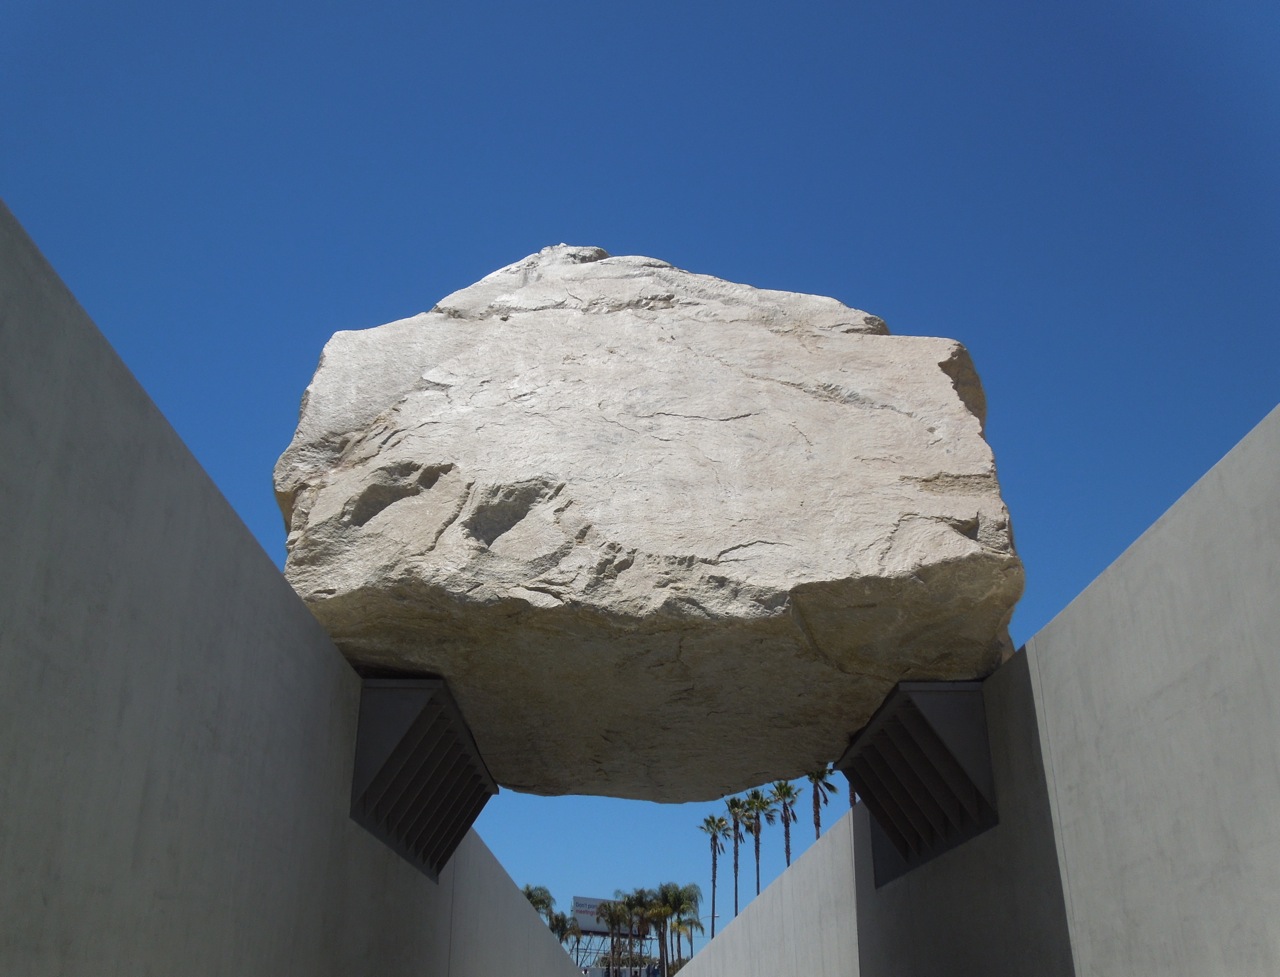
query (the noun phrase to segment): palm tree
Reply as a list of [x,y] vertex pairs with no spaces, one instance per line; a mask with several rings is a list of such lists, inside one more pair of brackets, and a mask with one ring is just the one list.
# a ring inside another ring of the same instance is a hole
[[604,924],[608,933],[610,948],[613,944],[613,929],[612,920],[613,910],[608,900],[603,900],[597,903],[595,917],[597,921]]
[[596,917],[597,921],[604,923],[609,932],[610,949],[609,956],[610,960],[609,969],[616,973],[620,965],[618,946],[622,926],[630,922],[630,912],[619,900],[607,900],[600,902],[597,906]]
[[[644,941],[652,931],[658,946],[660,973],[666,974],[666,925],[671,913],[665,901],[663,890],[674,883],[665,883],[656,890],[638,889],[633,893],[637,916],[637,933]],[[631,964],[634,966],[634,955]]]
[[580,946],[583,934],[580,924],[576,916],[568,915],[564,929],[564,935],[560,937],[562,945],[572,938],[574,945],[574,951],[573,955],[575,964],[580,964]]
[[614,894],[629,913],[628,955],[630,967],[635,968],[637,953],[641,952],[652,931],[659,941],[660,949],[665,936],[665,923],[669,914],[665,910],[660,892],[650,889],[638,888],[629,893],[624,893],[619,890]]
[[748,813],[747,830],[753,835],[756,876],[756,895],[760,894],[760,871],[761,837],[764,824],[771,824],[775,822],[777,814],[772,798],[756,787],[748,792],[745,798],[745,806]]
[[797,819],[794,808],[802,792],[788,781],[778,781],[773,783],[770,797],[779,807],[779,816],[784,832],[784,847],[786,864],[789,868],[791,861],[791,848],[790,827]]
[[548,922],[549,927],[553,935],[563,944],[567,941],[569,933],[569,925],[571,917],[567,914],[563,912],[554,912],[551,916]]
[[575,916],[561,912],[555,912],[552,917],[550,928],[562,945],[567,944],[572,939],[575,945],[575,963],[577,960],[577,949],[583,935],[579,922]]
[[676,918],[682,906],[681,886],[673,881],[660,884],[656,893],[656,909],[660,911],[659,940],[660,973],[665,977],[670,956],[669,926],[671,921]]
[[718,855],[724,851],[724,839],[729,838],[730,826],[728,821],[724,816],[712,814],[707,816],[698,828],[708,835],[711,849],[711,882],[712,886],[711,909],[711,935],[714,939],[715,931],[717,872],[717,863]]
[[697,921],[702,897],[701,888],[692,882],[679,888],[673,903],[674,907],[672,930],[675,951],[674,956],[680,959],[680,935],[687,931],[690,941],[690,952],[692,956],[692,932],[690,920],[701,930],[701,923]]
[[615,898],[626,912],[628,967],[634,967],[634,942],[637,931],[637,917],[645,900],[645,893],[642,888],[638,888],[627,894],[621,890],[615,890]]
[[638,889],[637,928],[636,927],[637,947],[640,952],[642,964],[646,959],[645,945],[652,933],[659,946],[660,955],[665,936],[665,929],[668,913],[657,890],[649,889]]
[[830,779],[830,770],[825,768],[806,775],[811,785],[813,805],[813,815],[815,831],[815,841],[819,839],[821,830],[821,807],[829,803],[829,796],[837,791]]
[[674,941],[679,931],[675,928],[690,918],[697,919],[702,893],[700,887],[693,883],[682,886],[674,882],[667,882],[660,886],[657,893],[657,903],[661,910],[661,928],[665,933],[667,946],[661,948],[663,974],[667,974],[667,963],[673,958],[678,956],[678,944]]
[[725,800],[732,831],[733,853],[734,899],[734,917],[738,916],[739,908],[738,890],[739,872],[739,853],[740,845],[743,839],[743,826],[747,814],[744,802],[742,798],[734,796]]
[[548,889],[543,886],[534,886],[527,884],[523,887],[522,892],[538,914],[550,925],[555,901]]
[[[693,954],[693,933],[704,933],[704,927],[699,918],[692,917],[676,922],[671,926],[676,935],[678,948],[680,937],[688,938],[690,958]],[[676,966],[682,966],[685,960],[681,952]]]

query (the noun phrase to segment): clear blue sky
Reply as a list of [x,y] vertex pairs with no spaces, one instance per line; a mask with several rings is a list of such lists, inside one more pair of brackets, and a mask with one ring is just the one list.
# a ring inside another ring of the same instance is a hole
[[[283,560],[283,528],[271,494],[271,466],[292,435],[300,396],[329,334],[412,315],[454,290],[549,243],[592,244],[755,285],[828,294],[883,317],[896,333],[950,336],[969,345],[987,387],[992,440],[1029,583],[1013,627],[1018,643],[1035,633],[1280,399],[1280,7],[1271,0],[1077,0],[1073,4],[899,2],[887,3],[446,3],[383,4],[10,0],[0,10],[0,192],[274,559]],[[547,884],[559,901],[672,879],[709,885],[709,855],[695,826],[715,804],[669,807],[599,800],[529,798],[506,792],[485,811],[479,829],[517,881]],[[766,835],[766,876],[781,866],[780,839]]]

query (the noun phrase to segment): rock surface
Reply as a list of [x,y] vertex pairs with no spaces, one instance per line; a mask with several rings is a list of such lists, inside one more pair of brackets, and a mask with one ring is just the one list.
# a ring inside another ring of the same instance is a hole
[[838,756],[895,683],[905,679],[963,679],[987,674],[1009,650],[1007,624],[1023,582],[989,448],[982,435],[984,396],[965,349],[946,339],[889,336],[882,320],[823,297],[761,290],[679,270],[661,261],[560,245],[500,270],[413,318],[332,337],[305,397],[296,436],[276,467],[277,494],[289,529],[286,576],[353,662],[445,675],[495,778],[506,787],[546,794],[589,793],[667,801],[709,799],[771,780],[798,776]]

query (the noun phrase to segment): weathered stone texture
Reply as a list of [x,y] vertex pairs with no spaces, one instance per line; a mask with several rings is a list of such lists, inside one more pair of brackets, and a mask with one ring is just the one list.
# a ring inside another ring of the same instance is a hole
[[982,436],[983,394],[965,349],[949,339],[890,337],[882,321],[829,298],[760,290],[688,273],[647,257],[610,257],[598,249],[558,246],[500,270],[413,319],[332,337],[307,393],[295,438],[276,468],[277,493],[289,527],[288,579],[355,662],[438,673],[447,678],[495,778],[505,786],[542,793],[597,793],[668,801],[704,799],[812,769],[837,756],[896,681],[969,678],[990,672],[1008,649],[1007,623],[1023,582],[989,447]]

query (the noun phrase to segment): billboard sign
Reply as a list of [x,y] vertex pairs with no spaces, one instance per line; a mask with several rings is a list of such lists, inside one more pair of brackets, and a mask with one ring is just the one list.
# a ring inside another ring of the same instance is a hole
[[584,935],[608,935],[608,930],[604,923],[595,918],[599,904],[608,900],[601,898],[593,898],[574,896],[572,913]]

